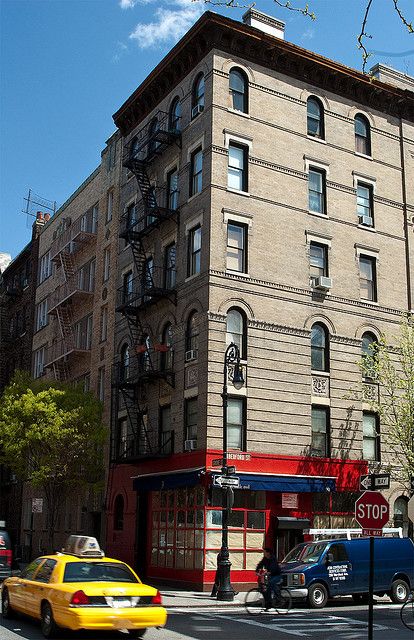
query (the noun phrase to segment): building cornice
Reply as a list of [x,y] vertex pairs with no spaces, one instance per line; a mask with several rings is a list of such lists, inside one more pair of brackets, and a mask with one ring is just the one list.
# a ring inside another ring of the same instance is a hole
[[137,126],[208,53],[214,49],[245,59],[301,81],[365,105],[369,108],[414,122],[414,92],[387,84],[365,74],[247,25],[217,14],[206,12],[171,50],[113,116],[116,125],[124,136]]

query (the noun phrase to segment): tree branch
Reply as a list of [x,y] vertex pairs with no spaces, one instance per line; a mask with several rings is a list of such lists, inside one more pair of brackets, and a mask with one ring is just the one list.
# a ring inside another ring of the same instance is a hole
[[305,16],[310,18],[312,20],[316,20],[316,16],[314,12],[309,11],[309,5],[307,4],[303,7],[293,7],[290,1],[274,0],[275,3],[282,8],[298,12]]
[[358,45],[358,49],[362,50],[362,56],[363,62],[362,71],[365,72],[366,65],[368,60],[371,55],[367,50],[363,42],[363,38],[367,38],[371,39],[373,37],[365,31],[365,29],[369,13],[373,0],[369,0],[366,9],[361,28],[361,31],[357,38]]
[[399,1],[400,0],[393,0],[395,10],[397,13],[402,23],[406,26],[409,33],[414,33],[413,23],[411,22],[409,23],[404,16],[401,11],[398,5]]

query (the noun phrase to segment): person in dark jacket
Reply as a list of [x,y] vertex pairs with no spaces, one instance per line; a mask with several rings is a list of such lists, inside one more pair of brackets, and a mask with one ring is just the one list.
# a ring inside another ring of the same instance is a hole
[[272,591],[277,599],[280,594],[281,575],[281,569],[275,556],[271,548],[265,548],[263,559],[258,564],[256,568],[256,574],[261,570],[265,570],[269,575],[269,579],[266,592],[264,593],[266,610],[271,607],[272,599]]

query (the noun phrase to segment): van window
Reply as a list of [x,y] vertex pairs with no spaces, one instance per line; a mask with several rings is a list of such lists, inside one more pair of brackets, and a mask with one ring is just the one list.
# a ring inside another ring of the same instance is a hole
[[344,544],[333,544],[330,548],[328,552],[332,554],[333,556],[333,561],[336,562],[344,561],[348,561],[348,557],[346,549]]

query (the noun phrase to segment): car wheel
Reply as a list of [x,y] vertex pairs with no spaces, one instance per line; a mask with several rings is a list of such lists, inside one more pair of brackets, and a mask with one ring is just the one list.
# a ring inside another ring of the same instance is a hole
[[146,628],[142,628],[144,629],[130,630],[129,633],[128,637],[132,639],[139,639],[143,637],[147,630]]
[[322,608],[326,605],[328,598],[328,593],[326,588],[323,584],[315,583],[309,588],[307,600],[310,607],[313,608]]
[[45,602],[42,606],[41,611],[41,630],[45,638],[52,638],[56,635],[58,628],[54,620],[53,615],[52,609],[49,603]]
[[10,605],[9,593],[7,588],[6,587],[3,591],[2,596],[2,617],[6,619],[9,619],[13,617],[14,613],[13,609]]
[[397,579],[392,583],[391,588],[390,597],[393,602],[397,604],[403,604],[407,599],[410,591],[408,585],[405,581],[401,579]]

